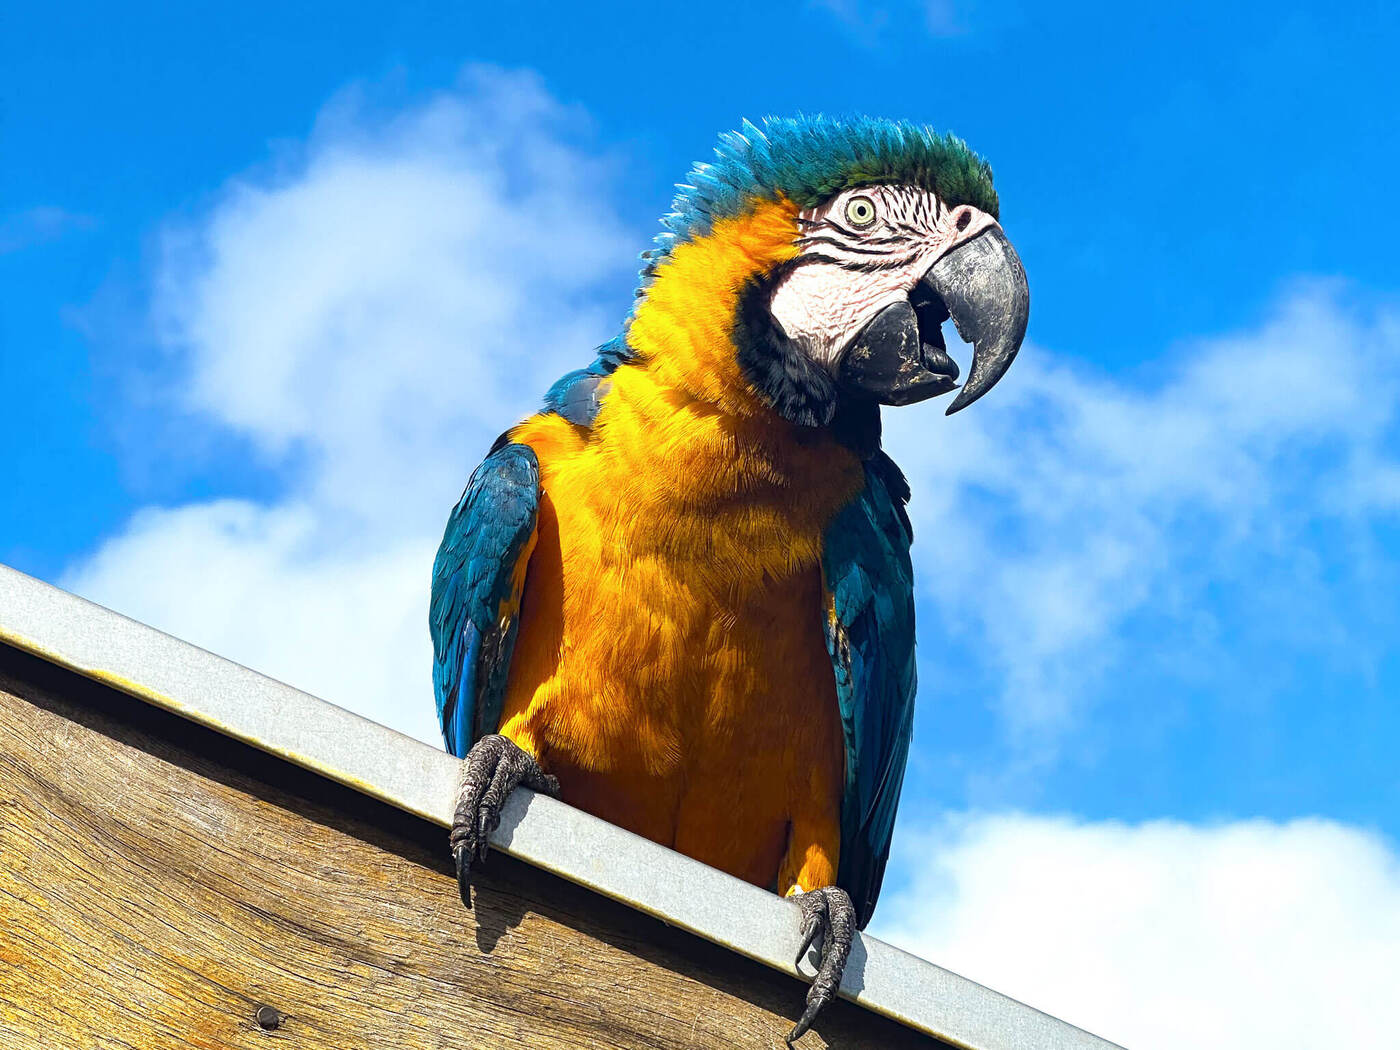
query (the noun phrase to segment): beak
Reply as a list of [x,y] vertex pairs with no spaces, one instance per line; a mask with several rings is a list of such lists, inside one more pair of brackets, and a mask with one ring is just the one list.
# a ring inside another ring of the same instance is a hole
[[992,226],[940,258],[922,281],[943,301],[961,337],[975,348],[969,378],[947,411],[950,416],[987,393],[1008,370],[1022,343],[1027,328],[1029,313],[1029,291],[1024,268],[1000,226]]
[[999,225],[994,224],[942,256],[916,286],[909,299],[885,308],[859,333],[843,357],[839,375],[840,383],[856,395],[890,405],[907,405],[955,389],[958,367],[947,354],[940,323],[951,317],[961,337],[974,347],[969,379],[946,412],[951,415],[986,394],[1006,372],[1021,346],[1028,324],[1029,292],[1024,268]]

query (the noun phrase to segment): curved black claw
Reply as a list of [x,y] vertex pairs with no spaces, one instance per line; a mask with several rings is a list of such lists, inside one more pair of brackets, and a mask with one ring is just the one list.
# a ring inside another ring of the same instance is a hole
[[484,860],[489,844],[489,835],[499,826],[501,809],[510,793],[521,783],[534,790],[557,796],[559,789],[558,778],[544,773],[534,758],[505,736],[485,735],[473,745],[462,764],[462,776],[449,842],[456,864],[460,892],[464,906],[471,908],[469,873],[473,859]]
[[836,994],[852,946],[856,923],[854,907],[847,892],[835,886],[829,886],[792,897],[802,910],[802,944],[795,962],[799,967],[811,946],[820,937],[822,942],[818,972],[808,992],[804,1012],[786,1039],[789,1047],[808,1030],[821,1010]]

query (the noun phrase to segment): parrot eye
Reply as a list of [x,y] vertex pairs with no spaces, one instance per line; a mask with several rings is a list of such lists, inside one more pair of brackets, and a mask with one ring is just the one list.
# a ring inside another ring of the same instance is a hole
[[864,196],[852,197],[846,204],[845,213],[846,219],[853,227],[860,228],[868,227],[874,222],[876,215],[874,202],[869,198]]

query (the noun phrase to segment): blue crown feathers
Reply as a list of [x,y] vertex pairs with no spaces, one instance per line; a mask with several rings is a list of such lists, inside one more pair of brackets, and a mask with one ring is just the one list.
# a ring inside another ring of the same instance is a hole
[[763,119],[761,127],[745,120],[740,130],[721,134],[714,163],[697,162],[676,196],[651,249],[643,253],[642,289],[678,243],[706,235],[717,221],[744,213],[756,201],[786,197],[805,210],[846,189],[861,185],[904,183],[935,191],[950,206],[970,204],[997,217],[998,207],[990,166],[952,134],[940,134],[925,125],[867,117],[837,119],[818,115]]

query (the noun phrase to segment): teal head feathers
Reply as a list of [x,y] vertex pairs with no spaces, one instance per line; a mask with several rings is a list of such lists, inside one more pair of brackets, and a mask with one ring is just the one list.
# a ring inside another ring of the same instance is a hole
[[763,119],[759,125],[745,120],[739,130],[721,133],[713,162],[697,162],[681,185],[652,248],[644,254],[644,282],[677,243],[709,232],[715,222],[741,213],[756,201],[787,198],[803,209],[813,208],[847,188],[871,185],[906,185],[934,192],[948,205],[970,204],[995,218],[1000,214],[990,166],[954,135],[939,133],[925,125],[867,117],[839,119],[818,115]]

